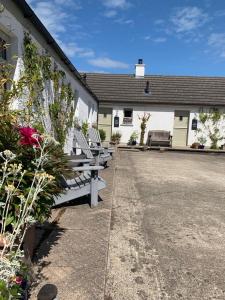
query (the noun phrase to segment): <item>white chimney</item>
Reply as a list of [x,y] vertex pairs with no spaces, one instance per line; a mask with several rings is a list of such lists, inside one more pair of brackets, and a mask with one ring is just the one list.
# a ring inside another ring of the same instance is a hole
[[138,62],[139,63],[135,65],[135,77],[137,78],[141,78],[145,76],[145,64],[143,64],[143,59],[139,59]]

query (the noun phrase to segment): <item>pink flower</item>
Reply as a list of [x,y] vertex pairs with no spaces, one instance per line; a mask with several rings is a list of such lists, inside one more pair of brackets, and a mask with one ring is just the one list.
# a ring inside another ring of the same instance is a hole
[[15,280],[16,284],[21,285],[23,281],[23,278],[19,276],[16,276]]
[[29,127],[22,127],[18,129],[21,136],[20,143],[22,145],[27,145],[32,146],[39,147],[39,142],[41,142],[41,138],[38,133],[36,129]]

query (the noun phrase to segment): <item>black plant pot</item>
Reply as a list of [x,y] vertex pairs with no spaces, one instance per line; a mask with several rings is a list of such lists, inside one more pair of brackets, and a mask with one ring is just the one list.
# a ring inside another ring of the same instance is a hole
[[206,147],[204,145],[200,145],[199,144],[198,149],[204,149]]
[[138,143],[136,141],[132,141],[132,145],[136,145]]

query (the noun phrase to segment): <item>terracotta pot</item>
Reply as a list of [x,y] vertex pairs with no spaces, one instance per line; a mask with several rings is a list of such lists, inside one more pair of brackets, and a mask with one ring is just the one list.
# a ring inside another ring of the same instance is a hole
[[193,143],[191,146],[192,149],[199,149],[200,144],[198,143]]

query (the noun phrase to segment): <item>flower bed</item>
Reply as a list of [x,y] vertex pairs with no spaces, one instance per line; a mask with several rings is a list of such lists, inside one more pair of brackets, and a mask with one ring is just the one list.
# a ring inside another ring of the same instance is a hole
[[[57,185],[57,180],[63,172],[68,171],[67,165],[67,161],[60,148],[52,137],[44,134],[40,134],[35,128],[18,126],[9,122],[5,122],[0,121],[0,126],[6,130],[4,132],[10,131],[8,138],[4,137],[11,149],[7,149],[0,152],[0,238],[0,299],[26,299],[26,290],[30,280],[30,267],[25,258],[23,247],[24,237],[29,227],[37,221],[44,221],[50,215],[51,207],[54,201],[54,196],[61,192],[61,188]],[[4,147],[4,143],[0,143],[0,151]],[[0,133],[0,142],[4,140]]]

